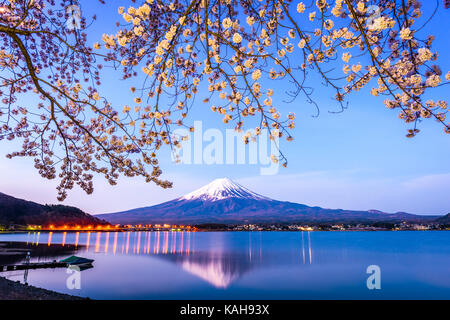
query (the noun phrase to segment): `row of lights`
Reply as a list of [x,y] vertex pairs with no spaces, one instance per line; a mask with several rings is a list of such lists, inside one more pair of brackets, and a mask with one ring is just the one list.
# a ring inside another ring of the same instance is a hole
[[131,228],[170,228],[182,228],[190,229],[191,227],[192,226],[178,225],[163,224],[159,224],[151,225],[152,224],[147,225],[143,225],[139,224],[140,225],[127,225],[124,227]]
[[58,227],[54,225],[51,225],[46,229],[51,230],[103,230],[118,229],[119,227],[118,225],[114,226],[109,225],[103,226],[105,225],[92,226],[94,225],[82,226],[78,225],[74,226],[70,226],[66,225]]
[[[65,225],[61,226],[49,225],[47,228],[39,226],[28,226],[28,229],[33,230],[39,229],[40,230],[98,230],[116,230],[121,228],[120,225],[110,226],[112,225],[99,225],[95,226],[91,225],[85,226],[78,225],[74,226]],[[185,229],[191,229],[191,226],[178,225],[160,224],[152,225],[126,225],[123,227],[128,228],[163,228],[168,229],[166,228]]]

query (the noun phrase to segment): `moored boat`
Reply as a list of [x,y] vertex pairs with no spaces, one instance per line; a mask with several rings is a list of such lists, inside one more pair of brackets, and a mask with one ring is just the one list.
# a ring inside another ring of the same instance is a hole
[[89,259],[81,257],[75,256],[71,256],[65,259],[59,261],[65,263],[69,266],[73,265],[78,266],[91,266],[94,261],[93,259]]

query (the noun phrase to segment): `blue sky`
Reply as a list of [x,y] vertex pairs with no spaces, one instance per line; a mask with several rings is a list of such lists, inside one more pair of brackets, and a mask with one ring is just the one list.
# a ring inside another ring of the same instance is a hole
[[[138,179],[121,178],[117,186],[110,186],[100,178],[95,180],[95,192],[91,195],[86,195],[77,188],[72,191],[64,204],[75,205],[90,213],[114,212],[132,208],[156,204],[180,196],[217,178],[228,177],[255,191],[272,198],[331,208],[362,209],[377,209],[391,212],[402,211],[424,214],[445,214],[450,212],[450,170],[448,166],[450,155],[450,136],[443,133],[442,126],[431,120],[420,124],[421,133],[411,140],[405,137],[407,127],[397,116],[397,111],[385,109],[381,99],[374,98],[365,91],[358,92],[351,97],[348,108],[343,113],[333,114],[327,112],[337,108],[331,97],[333,93],[321,87],[320,81],[314,78],[310,85],[316,88],[314,97],[321,109],[319,118],[314,118],[315,109],[300,97],[294,103],[286,104],[279,98],[285,89],[278,83],[273,84],[276,94],[273,101],[285,112],[294,111],[297,115],[297,126],[293,133],[295,140],[291,142],[282,142],[281,147],[289,161],[289,167],[280,169],[276,176],[259,176],[259,165],[179,165],[172,163],[169,150],[164,150],[159,157],[165,178],[174,181],[174,189],[164,190]],[[8,160],[3,156],[15,148],[17,144],[2,141],[0,160],[0,192],[42,203],[56,203],[56,181],[42,180],[34,168],[32,159]],[[450,59],[448,39],[450,24],[450,10],[445,10],[441,6],[436,17],[423,32],[431,31],[436,37],[433,48],[441,54],[438,61],[444,74],[450,69]],[[83,5],[83,13],[90,16],[94,11],[99,19],[89,34],[89,40],[93,43],[99,40],[103,32],[112,32],[109,26],[119,19],[115,6],[103,6],[95,2],[85,1],[89,6]],[[119,72],[115,77],[110,75],[101,90],[121,109],[124,104],[131,103],[130,83],[121,82]],[[200,94],[198,104],[190,115],[190,121],[202,120],[204,127],[225,129],[220,117],[208,111],[210,107],[202,103]],[[448,88],[444,87],[434,90],[437,99],[449,100]]]

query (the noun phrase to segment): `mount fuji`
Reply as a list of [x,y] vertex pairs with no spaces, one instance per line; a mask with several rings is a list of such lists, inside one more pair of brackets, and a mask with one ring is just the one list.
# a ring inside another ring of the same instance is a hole
[[236,199],[259,200],[273,200],[253,192],[239,184],[234,182],[227,178],[221,178],[213,181],[209,184],[190,193],[189,193],[182,197],[175,200],[194,200],[211,201],[211,202],[229,199],[231,198]]
[[176,199],[153,206],[138,208],[122,212],[97,215],[103,219],[115,224],[151,224],[160,223],[183,224],[218,223],[262,223],[345,222],[409,221],[430,221],[439,217],[435,216],[422,216],[400,212],[389,214],[377,210],[363,211],[358,211],[338,209],[326,209],[319,207],[312,207],[302,204],[284,201],[278,201],[256,193],[227,178],[221,178],[213,181],[207,185]]

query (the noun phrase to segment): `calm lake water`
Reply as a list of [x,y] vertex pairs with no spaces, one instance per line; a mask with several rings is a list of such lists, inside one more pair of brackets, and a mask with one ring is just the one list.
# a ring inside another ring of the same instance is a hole
[[[94,299],[450,299],[450,231],[424,231],[420,232],[190,232],[56,233],[0,234],[0,241],[17,241],[45,245],[50,247],[76,244],[78,249],[73,254],[95,260],[92,268],[81,272],[81,289],[67,289],[66,281],[71,275],[64,269],[29,270],[28,284],[74,295],[90,297]],[[369,276],[366,272],[369,265],[378,265],[381,271],[381,290],[368,290],[366,281]],[[23,271],[0,273],[10,279],[23,281],[24,275]],[[67,257],[67,253],[64,257],[32,257],[32,260],[51,260]]]

